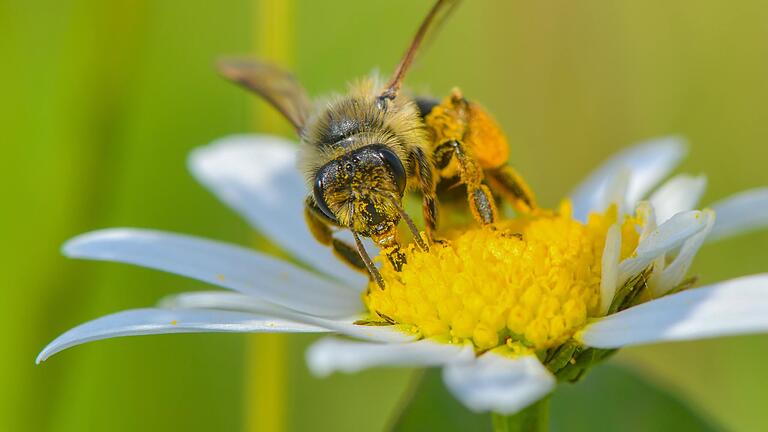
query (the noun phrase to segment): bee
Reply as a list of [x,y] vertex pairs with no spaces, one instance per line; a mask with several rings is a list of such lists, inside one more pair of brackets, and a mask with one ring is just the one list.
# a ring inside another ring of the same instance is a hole
[[[533,195],[523,179],[508,165],[508,144],[499,126],[479,103],[468,101],[457,88],[442,101],[408,96],[400,91],[405,76],[423,40],[458,5],[458,0],[437,0],[423,21],[389,81],[383,84],[375,77],[362,79],[350,85],[347,94],[333,97],[313,105],[304,89],[291,74],[269,63],[243,59],[223,59],[218,64],[220,73],[226,78],[260,95],[275,108],[292,124],[301,140],[299,167],[304,172],[310,192],[305,200],[305,218],[310,231],[318,241],[330,247],[341,260],[362,271],[366,271],[382,290],[386,284],[362,244],[361,237],[370,238],[378,245],[396,269],[401,269],[405,262],[397,227],[401,220],[405,221],[418,247],[426,252],[435,238],[438,216],[436,185],[442,179],[456,179],[466,188],[468,205],[475,220],[485,226],[492,226],[498,214],[495,195],[509,200],[518,211],[528,212],[535,208]],[[409,188],[421,193],[426,240],[403,208],[403,196]],[[354,247],[332,236],[337,229],[348,229],[353,235]]]

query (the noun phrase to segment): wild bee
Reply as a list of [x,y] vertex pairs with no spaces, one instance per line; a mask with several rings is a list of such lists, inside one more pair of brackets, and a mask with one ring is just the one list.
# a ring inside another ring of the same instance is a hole
[[[458,0],[438,0],[423,21],[390,80],[384,86],[375,78],[365,78],[351,85],[347,94],[330,98],[313,106],[303,88],[292,75],[273,65],[255,60],[227,59],[218,62],[223,76],[262,96],[293,125],[301,140],[299,164],[305,175],[310,192],[305,201],[305,216],[309,229],[318,241],[331,247],[342,260],[356,268],[368,272],[382,289],[386,285],[362,244],[361,236],[371,238],[382,250],[396,269],[400,269],[405,262],[397,227],[401,219],[406,222],[418,246],[426,251],[434,240],[438,214],[436,186],[440,179],[456,178],[466,188],[470,212],[479,223],[490,226],[497,218],[496,202],[491,190],[510,201],[518,211],[527,212],[535,207],[533,196],[524,181],[507,164],[508,144],[498,125],[480,105],[466,100],[457,88],[442,103],[426,98],[413,98],[399,92],[404,78],[425,36],[458,4]],[[413,221],[403,209],[402,199],[409,188],[420,191],[427,238],[423,239]],[[350,229],[355,242],[354,247],[332,236],[336,228]]]

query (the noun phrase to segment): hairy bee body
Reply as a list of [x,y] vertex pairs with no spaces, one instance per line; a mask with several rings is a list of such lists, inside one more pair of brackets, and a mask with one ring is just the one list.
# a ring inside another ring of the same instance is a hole
[[[476,102],[466,102],[466,112],[463,120],[453,96],[449,96],[425,115],[425,121],[432,133],[433,152],[440,144],[455,140],[462,141],[469,155],[474,158],[482,169],[495,169],[507,163],[509,158],[509,146],[506,137],[496,122],[486,110]],[[435,161],[442,178],[449,178],[458,175],[459,166],[455,158],[448,161]]]
[[[422,154],[434,175],[427,180],[434,183],[444,179],[456,179],[469,188],[469,203],[473,216],[482,223],[491,223],[495,220],[496,207],[487,183],[495,184],[494,191],[510,199],[518,210],[527,211],[532,207],[531,194],[524,182],[508,167],[509,147],[506,137],[496,121],[479,103],[465,99],[458,88],[440,102],[399,95],[384,108],[379,105],[381,89],[376,77],[361,80],[351,85],[346,95],[332,97],[320,103],[317,112],[311,116],[301,134],[303,141],[298,163],[310,188],[316,186],[319,171],[333,163],[340,164],[349,159],[355,170],[349,175],[332,176],[322,187],[323,200],[315,194],[314,199],[335,216],[334,225],[349,227],[387,247],[391,243],[377,238],[375,226],[379,221],[366,217],[355,219],[352,215],[379,214],[398,215],[393,203],[379,192],[402,196],[402,191],[394,190],[391,173],[382,167],[379,174],[376,166],[361,161],[352,155],[369,146],[387,149],[401,161],[405,170],[405,189],[430,189],[419,182],[416,153]],[[350,200],[350,192],[370,189],[370,194]],[[435,209],[425,212],[425,218],[437,218]],[[507,186],[499,181],[500,174],[507,174]],[[367,211],[371,201],[375,209]],[[518,188],[509,194],[510,187]],[[339,192],[332,191],[338,185]]]
[[430,136],[415,102],[405,96],[394,99],[385,110],[377,107],[378,98],[381,88],[377,78],[370,77],[351,84],[347,94],[333,96],[318,103],[315,114],[311,115],[301,134],[301,147],[299,155],[299,168],[304,173],[307,184],[312,188],[317,171],[324,165],[333,160],[360,148],[375,144],[386,146],[390,150],[404,163],[408,172],[413,173],[413,162],[409,158],[409,151],[416,146],[428,152],[431,144]]
[[[311,115],[301,133],[301,147],[299,155],[299,167],[305,175],[308,187],[317,191],[312,198],[336,226],[350,228],[364,236],[370,237],[382,247],[392,246],[396,240],[394,226],[401,216],[392,198],[401,199],[405,189],[417,183],[414,179],[418,162],[412,156],[418,148],[423,153],[430,149],[429,134],[414,102],[406,97],[395,98],[383,109],[378,98],[381,88],[374,76],[361,80],[350,85],[348,93],[321,101],[315,113]],[[392,173],[392,164],[402,164],[403,174]],[[377,154],[390,157],[377,164]]]
[[509,153],[509,144],[504,133],[493,117],[479,103],[465,99],[459,89],[454,89],[451,94],[438,103],[424,104],[423,113],[425,125],[431,134],[431,152],[436,173],[439,179],[457,179],[469,189],[468,197],[470,208],[475,219],[483,223],[492,223],[496,217],[496,209],[491,190],[509,201],[520,212],[530,212],[535,206],[532,192],[522,178],[508,165]]

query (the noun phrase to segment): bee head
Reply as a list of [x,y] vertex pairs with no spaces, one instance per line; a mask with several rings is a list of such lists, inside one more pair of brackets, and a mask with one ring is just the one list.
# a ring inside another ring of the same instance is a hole
[[321,166],[316,174],[313,189],[314,200],[325,215],[341,226],[349,228],[366,237],[378,237],[392,230],[400,219],[400,214],[394,200],[402,200],[406,185],[406,173],[400,158],[383,144],[372,144],[342,155]]

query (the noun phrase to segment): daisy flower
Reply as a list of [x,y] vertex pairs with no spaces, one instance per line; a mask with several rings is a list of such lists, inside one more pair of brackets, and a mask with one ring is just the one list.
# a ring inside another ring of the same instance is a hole
[[112,337],[182,332],[308,332],[336,334],[319,340],[307,352],[308,367],[318,376],[385,365],[441,366],[446,387],[472,411],[514,414],[552,392],[558,381],[575,381],[597,362],[624,346],[768,331],[768,274],[754,275],[694,288],[695,280],[687,274],[696,252],[707,242],[768,224],[768,188],[740,193],[701,210],[695,209],[707,183],[704,176],[677,175],[656,188],[686,154],[681,139],[665,138],[644,143],[617,154],[592,173],[557,210],[504,220],[493,231],[474,227],[449,235],[449,240],[426,251],[407,250],[408,264],[398,273],[385,261],[380,269],[387,283],[385,290],[369,282],[366,276],[343,266],[328,249],[314,241],[303,220],[304,182],[295,167],[297,145],[271,135],[230,136],[193,152],[188,162],[193,175],[216,195],[300,262],[299,266],[247,248],[179,234],[132,228],[104,229],[79,236],[64,244],[63,251],[68,257],[131,263],[204,281],[230,291],[190,292],[163,299],[158,307],[123,311],[98,318],[67,331],[43,349],[37,362],[78,344]]

